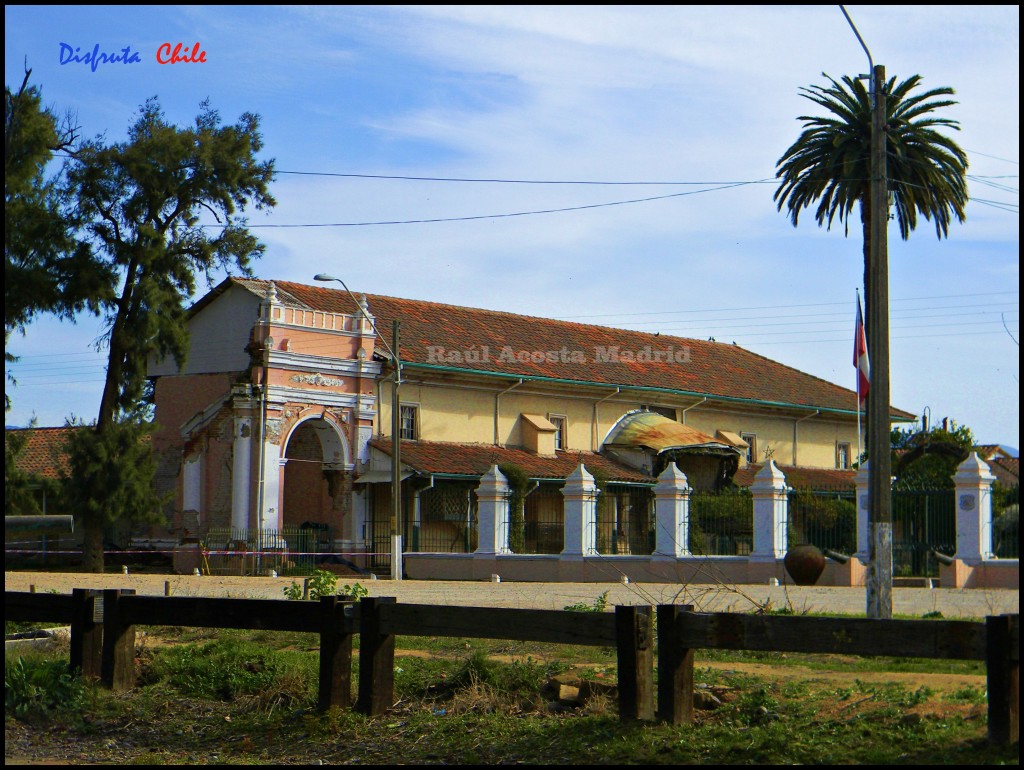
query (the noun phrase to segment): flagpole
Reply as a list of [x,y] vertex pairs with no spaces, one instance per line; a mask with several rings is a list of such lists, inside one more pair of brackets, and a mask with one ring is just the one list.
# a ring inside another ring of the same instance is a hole
[[[857,429],[858,449],[856,461],[858,469],[862,456],[862,428],[861,423],[862,403],[860,390],[860,375],[858,369],[856,393],[857,421]],[[859,289],[855,289],[858,315],[859,315],[861,304],[859,293]]]

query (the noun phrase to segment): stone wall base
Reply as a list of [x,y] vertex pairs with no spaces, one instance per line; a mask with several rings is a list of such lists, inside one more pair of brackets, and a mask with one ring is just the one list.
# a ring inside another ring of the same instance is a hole
[[940,583],[943,588],[1002,588],[1017,589],[1019,585],[1019,559],[985,560],[974,564],[970,564],[958,558],[951,565],[940,564]]
[[[420,580],[467,580],[490,581],[495,574],[504,582],[621,582],[625,577],[631,582],[705,584],[792,584],[781,559],[714,556],[707,557],[613,556],[561,557],[557,555],[491,555],[424,553],[408,553],[403,556],[405,573],[408,578]],[[845,565],[829,560],[817,586],[865,586],[867,569],[857,558],[851,558]]]

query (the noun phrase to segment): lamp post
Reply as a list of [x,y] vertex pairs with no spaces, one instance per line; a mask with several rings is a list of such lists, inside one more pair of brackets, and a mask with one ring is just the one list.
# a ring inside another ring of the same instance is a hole
[[380,335],[373,320],[357,300],[342,279],[322,273],[313,276],[316,281],[336,281],[342,285],[364,317],[370,324],[376,336],[384,345],[391,356],[394,369],[392,377],[392,476],[391,501],[392,505],[391,526],[391,577],[395,580],[402,580],[402,537],[399,525],[401,518],[401,463],[400,444],[401,424],[400,405],[401,361],[397,352],[400,346],[399,342],[400,324],[398,320],[393,320],[392,331],[393,340],[391,345]]

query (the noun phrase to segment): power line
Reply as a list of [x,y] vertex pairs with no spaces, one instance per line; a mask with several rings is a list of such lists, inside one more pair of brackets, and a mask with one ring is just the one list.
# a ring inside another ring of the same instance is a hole
[[[291,228],[352,227],[415,224],[468,221],[518,217],[576,211],[656,201],[717,191],[759,183],[757,182],[739,182],[718,187],[651,197],[559,208],[495,214],[454,217],[445,217],[409,220],[367,221],[361,222],[329,223],[281,224],[246,225],[249,229],[262,228],[274,228],[278,229]],[[204,228],[224,227],[223,223],[214,225],[199,225]]]
[[347,178],[411,181],[470,183],[488,183],[534,185],[582,185],[605,186],[674,186],[721,185],[774,184],[774,178],[743,181],[613,181],[591,180],[557,180],[486,178],[442,177],[372,174],[294,171],[285,171],[275,170],[277,174]]
[[[853,304],[853,299],[848,301],[762,306],[751,306],[715,309],[707,308],[672,311],[658,311],[634,313],[591,314],[585,315],[557,317],[553,320],[569,320],[577,318],[617,317],[623,317],[647,315],[664,315],[682,313],[715,312],[725,312],[770,309],[782,309],[808,307],[843,306],[849,306]],[[971,293],[917,297],[897,298],[889,302],[903,302],[939,299],[949,299],[965,297],[977,297],[996,296],[1009,294],[1018,295],[1020,289],[999,292]]]

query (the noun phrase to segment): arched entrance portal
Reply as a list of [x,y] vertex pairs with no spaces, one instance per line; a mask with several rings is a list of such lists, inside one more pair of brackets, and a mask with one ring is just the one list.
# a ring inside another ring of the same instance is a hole
[[288,438],[284,453],[282,508],[282,525],[287,529],[306,526],[319,530],[330,527],[332,538],[341,536],[342,519],[345,512],[344,493],[346,489],[346,469],[349,465],[348,444],[332,423],[322,418],[312,418],[297,425]]

